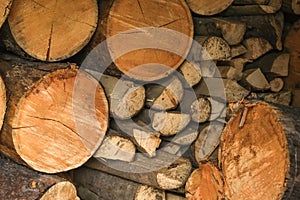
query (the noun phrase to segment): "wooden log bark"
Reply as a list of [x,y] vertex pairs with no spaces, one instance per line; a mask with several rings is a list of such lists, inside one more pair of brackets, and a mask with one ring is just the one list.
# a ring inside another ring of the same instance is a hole
[[246,104],[229,122],[224,130],[221,140],[220,156],[219,158],[225,182],[228,187],[224,190],[227,198],[234,199],[297,199],[300,191],[299,172],[297,169],[300,163],[300,152],[298,147],[300,142],[299,123],[299,109],[276,105],[276,106],[261,102]]
[[202,1],[192,0],[188,0],[187,2],[191,10],[196,13],[202,15],[210,16],[211,15],[217,14],[221,12],[226,9],[232,4],[233,0],[218,1],[212,2],[211,2],[207,0]]
[[190,176],[185,187],[186,191],[186,199],[189,200],[203,199],[208,200],[223,199],[225,198],[224,191],[224,183],[222,175],[218,168],[216,168],[213,164],[207,163],[205,164],[199,164],[199,168],[195,169]]
[[0,14],[1,12],[0,17],[1,15],[0,20],[0,29],[3,23],[4,23],[10,11],[11,6],[12,2],[12,0],[3,0],[5,1],[1,1],[0,4]]
[[280,10],[280,9],[282,5],[282,1],[280,0],[269,0],[267,4],[259,4],[255,3],[251,5],[252,4],[236,5],[232,5],[226,9],[223,13],[222,11],[221,15],[225,16],[229,16],[236,15],[234,16],[247,15],[254,15],[267,14],[271,14],[275,13]]
[[225,18],[216,18],[194,17],[193,19],[194,25],[194,29],[195,35],[202,36],[215,36],[224,38],[229,45],[236,45],[240,43],[243,39],[246,29],[246,24],[237,20],[229,20]]
[[300,15],[300,4],[299,0],[286,0],[282,2],[282,7],[283,11],[289,13],[293,14]]
[[1,134],[1,151],[9,157],[15,158],[18,161],[25,161],[28,165],[36,170],[49,173],[55,173],[72,169],[81,165],[89,159],[99,146],[105,134],[108,123],[108,104],[103,89],[96,80],[86,73],[80,71],[72,64],[55,63],[51,64],[24,61],[11,61],[9,55],[6,61],[3,55],[0,65],[1,73],[6,84],[8,100],[7,105],[7,110]]
[[58,199],[70,199],[79,200],[75,186],[70,182],[56,175],[49,175],[40,173],[26,167],[17,164],[12,161],[5,158],[4,159],[1,155],[0,160],[0,171],[1,169],[0,179],[1,183],[0,188],[0,199],[39,199],[43,200]]
[[[151,81],[166,77],[171,72],[179,67],[187,55],[192,43],[193,29],[193,24],[191,15],[188,7],[185,1],[181,0],[177,0],[172,3],[159,0],[143,1],[141,0],[137,1],[114,1],[111,6],[107,18],[105,26],[106,38],[112,38],[107,41],[108,49],[113,61],[120,70],[132,78],[144,81]],[[174,39],[180,41],[178,44],[173,42]],[[154,28],[144,28],[146,27],[156,27]],[[128,41],[125,43],[120,41]]]
[[[34,58],[44,61],[59,61],[71,57],[84,47],[88,42],[96,29],[98,16],[98,12],[97,1],[92,0],[81,2],[63,2],[47,1],[41,2],[29,1],[15,0],[11,8],[11,12],[8,18],[10,29],[13,37],[18,45],[27,53]],[[70,8],[69,5],[73,5]]]
[[142,185],[138,183],[105,173],[100,171],[84,167],[74,171],[74,182],[79,188],[78,192],[80,196],[83,200],[94,199],[124,199],[139,200],[142,194],[147,199],[151,199],[155,200],[154,196],[161,197],[162,200],[166,193],[162,190],[157,189],[148,186]]
[[105,162],[93,159],[89,160],[86,164],[87,167],[111,174],[127,179],[140,183],[158,188],[167,190],[176,189],[182,187],[185,183],[187,179],[190,174],[192,167],[190,162],[188,159],[180,158],[177,156],[161,151],[159,151],[156,157],[151,158],[147,158],[140,154],[137,154],[135,161],[130,163],[126,163],[119,161],[114,161],[106,160]]

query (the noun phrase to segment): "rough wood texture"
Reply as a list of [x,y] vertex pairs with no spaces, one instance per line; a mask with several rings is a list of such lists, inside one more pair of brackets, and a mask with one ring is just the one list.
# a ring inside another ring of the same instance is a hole
[[300,1],[298,0],[286,0],[282,1],[282,9],[286,12],[293,14],[300,15]]
[[251,69],[244,71],[244,79],[247,85],[248,84],[253,90],[257,90],[262,91],[270,89],[270,85],[264,74],[262,72],[260,68],[256,68],[258,69]]
[[282,90],[284,86],[284,82],[282,78],[273,78],[275,79],[271,80],[269,84],[270,84],[270,90],[273,92],[278,92]]
[[180,158],[177,156],[161,151],[159,151],[156,157],[152,158],[147,158],[140,154],[137,154],[135,161],[130,163],[126,163],[119,161],[112,161],[108,160],[104,161],[100,161],[93,159],[89,160],[85,165],[91,168],[95,169],[127,179],[140,183],[158,188],[167,190],[176,189],[182,187],[185,183],[187,179],[190,174],[192,167],[190,162],[188,159]]
[[6,87],[3,80],[1,76],[0,77],[0,130],[2,127],[3,123],[6,110],[6,99],[7,101],[6,92]]
[[[193,34],[193,24],[190,12],[184,0],[176,0],[171,3],[160,0],[132,0],[128,1],[114,1],[111,7],[106,22],[106,37],[110,38],[107,43],[110,54],[114,62],[119,69],[127,75],[133,78],[144,81],[151,81],[166,77],[169,73],[178,68],[185,58],[191,46]],[[142,31],[138,29],[148,27],[148,29]],[[174,39],[181,42],[173,43]],[[123,33],[127,31],[127,35]]]
[[0,179],[1,183],[0,188],[0,199],[38,199],[45,200],[56,199],[75,200],[79,200],[76,193],[76,189],[73,184],[56,175],[49,175],[40,173],[23,166],[17,164],[5,158],[0,157]]
[[201,15],[205,15],[209,16],[212,15],[217,14],[228,8],[232,3],[235,0],[230,0],[216,1],[212,2],[208,0],[204,0],[200,1],[196,0],[187,0],[187,2],[191,10],[196,13]]
[[246,24],[237,20],[232,20],[224,18],[216,18],[194,17],[193,19],[194,25],[194,29],[195,35],[202,36],[215,36],[222,37],[226,40],[229,45],[236,45],[240,43],[243,39],[246,29]]
[[11,8],[11,11],[8,20],[12,34],[18,45],[31,56],[37,59],[45,61],[56,61],[68,58],[74,55],[86,45],[92,36],[97,26],[98,13],[97,0],[79,1],[75,2],[71,1],[66,1],[62,2],[53,0],[49,1],[31,1],[15,0]]
[[12,0],[4,0],[0,2],[0,29],[2,25],[5,21],[10,11],[11,6],[12,2]]
[[247,53],[247,50],[243,45],[239,44],[240,45],[231,46],[231,54],[232,58],[237,57],[246,53]]
[[187,61],[185,61],[179,68],[179,70],[182,74],[189,87],[192,87],[200,82],[202,77],[200,68],[199,67],[196,63],[191,63]]
[[191,104],[190,111],[191,119],[196,122],[199,123],[203,123],[209,120],[212,108],[211,108],[212,106],[210,102],[207,98],[205,98],[201,97],[203,98],[198,98]]
[[237,5],[233,5],[231,6],[223,12],[220,14],[227,16],[238,15],[253,15],[268,14],[272,14],[278,12],[282,5],[282,0],[269,0],[268,3],[269,4],[259,4]]
[[[102,199],[106,200],[111,199],[128,199],[134,200],[136,196],[140,194],[141,190],[144,189],[141,184],[124,179],[96,170],[91,169],[83,167],[74,171],[74,181],[77,187],[84,187],[78,191],[80,197],[84,200],[88,200],[92,197],[94,199]],[[154,187],[153,190],[160,194],[164,192],[160,190],[154,190]]]
[[186,199],[189,200],[209,200],[224,199],[225,195],[224,194],[224,183],[222,175],[218,169],[212,164],[208,163],[204,164],[199,164],[199,168],[194,170],[190,176],[185,187],[186,191]]
[[277,12],[276,14],[268,15],[257,15],[243,16],[231,17],[227,17],[224,19],[238,21],[241,23],[245,23],[247,28],[246,27],[245,39],[252,37],[261,37],[267,40],[272,45],[274,49],[282,50],[283,49],[282,40],[282,34],[284,26],[284,16],[282,12]]
[[232,200],[239,199],[297,199],[299,196],[300,186],[299,177],[300,153],[299,146],[300,142],[299,121],[299,109],[275,106],[275,107],[265,103],[259,102],[251,104],[245,104],[245,107],[238,112],[229,122],[224,130],[221,140],[220,156],[219,158],[224,176],[225,184],[228,186],[225,191],[226,196]]
[[246,47],[247,51],[248,52],[244,54],[243,57],[244,58],[251,60],[255,60],[268,52],[273,49],[269,42],[266,40],[262,38],[255,37],[251,37],[243,41],[243,45]]
[[108,123],[108,104],[103,90],[96,80],[86,73],[79,71],[74,65],[66,64],[59,64],[31,63],[27,61],[20,62],[16,62],[1,60],[0,65],[1,72],[7,88],[7,94],[8,98],[7,109],[5,120],[1,134],[1,144],[7,148],[1,148],[10,157],[15,158],[19,157],[11,152],[17,152],[20,156],[28,165],[36,170],[49,173],[53,173],[70,170],[83,164],[89,159],[99,146],[106,131]]

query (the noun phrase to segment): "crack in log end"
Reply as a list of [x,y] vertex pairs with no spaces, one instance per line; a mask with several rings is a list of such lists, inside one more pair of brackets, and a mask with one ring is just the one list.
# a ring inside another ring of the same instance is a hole
[[45,6],[34,0],[30,0],[33,2],[37,5],[41,7],[49,10],[50,9]]
[[142,8],[141,4],[139,0],[137,0],[138,5],[142,15],[144,19],[145,20],[146,20],[143,9]]
[[48,44],[48,48],[46,54],[46,61],[49,61],[50,59],[50,51],[52,38],[53,30],[54,22],[52,22],[50,33],[49,38]]
[[159,28],[168,26],[169,25],[178,21],[186,19],[184,18],[178,18],[180,19],[176,19],[162,25],[157,26],[159,27]]

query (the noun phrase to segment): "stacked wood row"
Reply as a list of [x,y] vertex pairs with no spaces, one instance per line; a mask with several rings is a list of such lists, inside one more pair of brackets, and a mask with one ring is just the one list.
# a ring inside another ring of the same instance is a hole
[[[0,143],[0,153],[24,165],[30,176],[35,177],[33,170],[50,174],[74,170],[72,180],[76,185],[80,199],[185,199],[238,199],[296,199],[300,189],[297,167],[300,163],[298,119],[299,112],[283,106],[292,105],[297,106],[300,101],[298,40],[299,21],[293,24],[286,19],[286,12],[298,19],[298,1],[263,0],[189,1],[179,0],[170,2],[158,0],[98,1],[93,0],[73,2],[15,0],[0,4],[0,27],[8,16],[0,31],[0,49],[5,52],[0,54],[0,96],[0,123],[1,128]],[[72,196],[63,199],[78,199],[73,186],[66,182]],[[39,191],[33,199],[41,198],[49,186]],[[51,185],[64,181],[58,176],[49,175],[55,180]],[[35,191],[39,184],[33,180],[29,190]],[[260,102],[260,100],[275,103],[276,105]],[[61,192],[62,197],[67,196],[69,192]]]

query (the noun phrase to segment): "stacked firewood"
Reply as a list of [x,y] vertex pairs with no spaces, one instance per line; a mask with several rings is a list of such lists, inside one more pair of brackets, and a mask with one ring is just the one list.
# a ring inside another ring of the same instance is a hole
[[297,169],[300,164],[300,148],[299,109],[300,95],[299,22],[300,7],[298,0],[230,0],[216,1],[178,0],[168,1],[154,0],[98,1],[94,0],[80,1],[51,1],[6,0],[0,3],[0,74],[0,122],[1,127],[0,144],[1,159],[0,199],[176,199],[296,199],[300,194],[300,174]]

